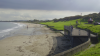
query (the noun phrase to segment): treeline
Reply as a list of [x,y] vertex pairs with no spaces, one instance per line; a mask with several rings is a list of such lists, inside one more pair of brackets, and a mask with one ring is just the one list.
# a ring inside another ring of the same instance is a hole
[[53,20],[39,20],[35,19],[33,20],[29,20],[25,22],[31,23],[40,24],[42,22],[49,22]]
[[83,16],[79,15],[67,17],[56,19],[56,18],[52,20],[37,20],[37,19],[26,21],[28,22],[35,23],[48,22],[52,21],[56,22],[61,21],[68,21],[77,19],[81,19],[82,17],[82,21],[86,21],[90,18],[91,18],[96,21],[100,21],[99,18],[100,20],[100,13],[95,13],[86,15]]
[[84,21],[85,20],[89,20],[87,19],[91,18],[96,21],[100,21],[100,13],[94,13],[92,14],[86,15],[82,17]]
[[94,13],[92,14],[85,15],[83,16],[79,15],[75,16],[66,17],[58,19],[53,19],[54,22],[62,21],[66,21],[78,19],[82,18],[82,20],[86,20],[85,21],[89,19],[90,18],[91,18],[96,21],[98,21],[99,20],[100,22],[100,13]]
[[63,21],[75,20],[76,19],[82,18],[82,16],[78,15],[76,16],[74,16],[66,17],[58,19],[53,19],[54,22]]

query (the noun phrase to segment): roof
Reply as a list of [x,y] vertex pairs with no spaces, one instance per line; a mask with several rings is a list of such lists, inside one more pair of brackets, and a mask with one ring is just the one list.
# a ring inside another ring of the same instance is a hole
[[92,21],[94,20],[90,18],[88,21]]

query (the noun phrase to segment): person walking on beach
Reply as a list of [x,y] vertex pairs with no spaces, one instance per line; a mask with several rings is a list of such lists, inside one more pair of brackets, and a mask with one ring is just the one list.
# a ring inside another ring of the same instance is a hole
[[28,26],[27,24],[27,28],[28,30]]

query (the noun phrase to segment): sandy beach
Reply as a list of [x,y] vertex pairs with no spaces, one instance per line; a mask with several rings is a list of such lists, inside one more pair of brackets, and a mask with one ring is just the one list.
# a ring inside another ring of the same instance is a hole
[[[23,27],[23,29],[19,31],[20,32],[14,35],[15,36],[8,37],[4,39],[0,40],[0,56],[51,56],[58,53],[62,52],[70,48],[70,40],[62,35],[61,33],[56,33],[53,31],[52,31],[48,28],[43,25],[38,24],[26,23],[22,23],[25,24],[29,27],[27,28],[28,27]],[[12,34],[14,34],[13,32]]]

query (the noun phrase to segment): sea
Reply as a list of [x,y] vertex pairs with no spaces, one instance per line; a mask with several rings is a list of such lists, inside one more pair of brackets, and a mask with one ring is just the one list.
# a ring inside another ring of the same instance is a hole
[[6,37],[10,37],[12,34],[12,32],[15,32],[19,30],[25,26],[24,24],[12,22],[0,22],[0,40],[6,38]]

